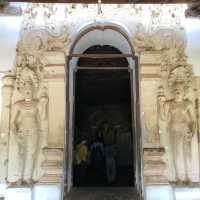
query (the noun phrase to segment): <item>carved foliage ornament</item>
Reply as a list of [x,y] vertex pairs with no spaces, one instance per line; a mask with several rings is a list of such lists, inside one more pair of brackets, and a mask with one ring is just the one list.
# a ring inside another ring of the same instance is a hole
[[17,48],[16,66],[18,69],[18,67],[22,68],[26,66],[27,65],[31,68],[40,73],[47,62],[44,57],[44,52],[47,51],[64,51],[69,41],[69,36],[68,31],[67,31],[65,26],[63,26],[59,33],[56,34],[47,30],[43,29],[38,29],[23,33],[21,39],[18,43]]
[[[102,14],[99,16],[96,5],[88,5],[86,6],[81,4],[77,5],[71,4],[67,5],[49,4],[38,4],[29,4],[24,9],[22,31],[22,38],[18,45],[17,51],[19,56],[24,56],[33,60],[30,56],[34,57],[35,66],[41,65],[45,65],[45,60],[43,56],[43,52],[46,51],[58,50],[65,51],[69,43],[69,30],[74,31],[80,20],[80,13],[84,13],[84,17],[81,16],[82,23],[88,23],[88,21],[97,21],[96,17],[108,20],[117,19],[120,21],[121,16],[133,23],[133,19],[140,23],[141,25],[135,35],[133,41],[136,51],[144,50],[160,50],[167,51],[166,55],[163,55],[163,68],[167,68],[170,60],[177,60],[172,58],[174,54],[175,58],[178,54],[184,57],[182,51],[184,45],[185,47],[185,42],[181,34],[180,28],[182,27],[181,20],[184,15],[185,6],[164,5],[115,5],[109,6],[105,5],[101,5],[102,10]],[[167,27],[176,27],[176,30],[165,28]],[[169,49],[175,49],[175,52],[169,53]],[[166,56],[168,61],[165,61]]]
[[136,33],[133,37],[133,43],[137,53],[139,54],[144,51],[161,51],[162,59],[161,67],[161,71],[168,71],[168,72],[175,68],[176,68],[177,65],[186,65],[187,63],[187,59],[185,53],[186,42],[185,38],[185,32],[183,29],[163,28],[158,29],[152,32],[148,32],[142,24],[138,24],[137,27]]
[[[116,4],[110,5],[102,4],[99,8],[99,5],[91,4],[66,4],[66,5],[38,3],[29,3],[24,9],[24,14],[23,12],[24,19],[23,26],[24,30],[30,30],[37,26],[44,26],[49,28],[53,30],[55,28],[55,24],[68,20],[71,21],[72,17],[74,22],[77,18],[80,22],[80,13],[82,13],[81,19],[83,20],[84,18],[88,21],[95,21],[101,18],[105,19],[118,18],[122,16],[126,16],[133,17],[135,20],[147,25],[151,29],[155,30],[157,26],[170,26],[177,27],[181,25],[181,20],[184,16],[184,12],[187,6],[183,5],[164,5],[160,4],[156,5],[148,5],[132,4],[120,5]],[[98,12],[100,8],[101,12]]]
[[[174,47],[183,49],[185,46],[185,39],[184,41],[185,35],[184,30],[171,28],[161,28],[161,27],[156,30],[152,32],[147,31],[144,26],[145,25],[139,24],[138,23],[136,33],[133,38],[133,43],[135,43],[137,47],[138,48],[142,50],[158,50],[156,51],[164,50],[168,50]],[[164,37],[164,41],[163,39]]]

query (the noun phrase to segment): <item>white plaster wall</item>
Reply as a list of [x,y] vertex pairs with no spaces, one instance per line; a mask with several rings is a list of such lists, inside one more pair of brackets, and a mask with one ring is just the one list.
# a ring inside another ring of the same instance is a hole
[[187,39],[187,47],[186,51],[188,56],[188,62],[193,65],[194,69],[195,76],[196,75],[200,75],[200,19],[185,19],[185,23],[184,21],[186,33]]
[[[2,92],[2,83],[1,79],[4,75],[4,73],[0,73],[0,122],[1,120],[1,116],[2,104],[1,106],[2,98],[2,94],[1,96]],[[1,128],[1,123],[0,126]]]
[[[22,17],[0,17],[0,71],[8,70],[12,69],[14,63],[16,52],[16,46],[19,35],[21,23],[22,21]],[[200,20],[196,19],[185,19],[183,24],[185,24],[185,27],[187,39],[187,47],[186,51],[188,56],[188,62],[194,66],[194,71],[196,75],[200,75],[200,41],[199,37],[200,33]],[[127,26],[126,22],[125,23]]]
[[38,185],[34,187],[33,190],[32,200],[61,200],[61,189],[60,185]]
[[[59,184],[55,185],[37,185],[32,188],[23,187],[19,188],[12,188],[6,187],[8,186],[4,184],[0,184],[0,197],[5,197],[5,200],[57,200],[61,200],[61,188]],[[169,185],[162,185],[158,186],[146,186],[145,189],[145,199],[148,200],[199,200],[200,195],[200,191],[199,187],[193,188],[186,188],[184,187],[176,188]]]
[[173,187],[169,185],[163,185],[157,186],[153,185],[155,186],[146,186],[145,189],[145,194],[146,200],[200,200],[200,188],[198,187],[191,188],[181,187]]
[[[16,53],[16,46],[19,36],[22,19],[22,17],[14,17],[16,16],[8,17],[3,16],[1,17],[0,18],[0,114],[1,112],[1,88],[2,86],[1,77],[5,74],[1,72],[7,71],[12,69],[14,64]],[[1,114],[0,116],[1,118]]]
[[0,197],[5,197],[6,193],[6,191],[7,185],[5,184],[0,184]]
[[23,17],[0,17],[0,71],[3,71],[12,69],[16,53],[16,45],[18,40],[20,29],[22,18]]
[[0,198],[4,196],[5,200],[61,200],[61,188],[60,184],[52,185],[36,185],[32,188],[26,187],[9,187],[5,184],[0,184]]

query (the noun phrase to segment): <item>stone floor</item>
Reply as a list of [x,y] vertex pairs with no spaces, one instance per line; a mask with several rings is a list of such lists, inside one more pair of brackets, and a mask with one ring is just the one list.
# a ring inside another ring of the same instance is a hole
[[111,188],[113,187],[101,188],[94,188],[82,187],[80,188],[73,188],[70,193],[66,196],[65,200],[137,200],[137,198],[136,191],[132,188],[123,188],[119,187]]

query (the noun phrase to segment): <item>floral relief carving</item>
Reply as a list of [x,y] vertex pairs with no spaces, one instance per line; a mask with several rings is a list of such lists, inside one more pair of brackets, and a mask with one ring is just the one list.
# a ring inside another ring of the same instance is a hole
[[26,32],[23,33],[21,38],[17,46],[16,67],[24,67],[27,63],[29,67],[36,68],[37,68],[37,71],[41,71],[47,63],[47,61],[44,57],[44,53],[47,51],[64,51],[67,47],[70,40],[69,39],[69,35],[67,30],[65,26],[63,26],[58,32],[58,33],[44,29],[39,29],[33,30]]

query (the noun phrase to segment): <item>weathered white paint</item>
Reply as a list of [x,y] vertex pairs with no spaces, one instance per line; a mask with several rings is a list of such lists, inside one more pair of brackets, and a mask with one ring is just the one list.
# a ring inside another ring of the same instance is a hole
[[33,193],[32,200],[60,200],[61,198],[61,188],[59,184],[57,185],[36,185],[33,189]]
[[155,185],[149,185],[151,186],[146,186],[145,189],[146,200],[175,200],[174,197],[174,192],[172,186],[168,185],[159,186]]
[[[0,67],[0,71],[3,70],[8,70],[12,68],[14,63],[16,51],[16,44],[19,36],[20,28],[22,20],[22,17],[0,17]],[[200,42],[199,38],[200,32],[200,20],[196,19],[184,19],[184,20],[183,24],[186,31],[187,41],[187,51],[188,59],[190,64],[194,65],[194,71],[196,75],[200,75],[200,56],[199,58],[200,50]],[[128,25],[125,17],[124,24],[127,26],[133,27],[133,24]],[[121,25],[123,20],[121,19],[120,25]],[[81,20],[80,23],[81,25]]]
[[199,200],[200,198],[200,189],[199,187],[193,188],[179,187],[181,188],[175,188],[175,200]]
[[28,187],[9,187],[5,184],[0,184],[0,197],[4,197],[5,199],[6,200],[61,200],[61,188],[59,184],[53,185],[36,185],[32,188]]
[[17,187],[19,188],[13,187],[8,188],[6,189],[5,200],[32,200],[32,188],[28,187]]
[[22,17],[0,17],[0,71],[9,70],[13,68],[16,52],[16,46],[18,39],[21,25],[22,19]]
[[185,22],[185,27],[187,39],[187,47],[186,51],[188,56],[188,62],[194,66],[194,72],[196,75],[200,75],[200,42],[199,38],[200,34],[200,20],[196,19],[186,19]]

